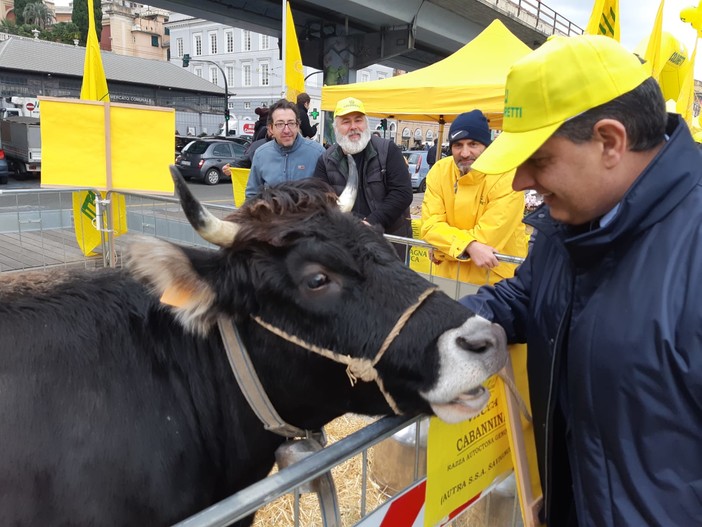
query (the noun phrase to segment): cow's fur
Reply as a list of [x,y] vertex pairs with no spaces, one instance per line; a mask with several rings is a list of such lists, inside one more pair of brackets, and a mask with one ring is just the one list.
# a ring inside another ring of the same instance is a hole
[[[217,315],[231,316],[240,330],[265,389],[282,418],[298,427],[315,429],[347,411],[375,415],[391,411],[375,383],[349,384],[345,367],[281,340],[252,321],[251,314],[317,345],[357,357],[373,357],[396,319],[430,285],[398,261],[391,245],[358,220],[334,210],[334,196],[307,182],[265,191],[264,201],[250,202],[232,216],[242,226],[232,246],[218,251],[184,248],[156,239],[140,239],[132,245],[126,270],[13,276],[0,279],[0,525],[159,526],[179,521],[265,476],[272,466],[274,450],[284,439],[263,430],[235,383],[214,323]],[[430,404],[443,403],[485,381],[504,361],[504,335],[441,293],[434,293],[417,310],[377,366],[387,389],[404,413],[432,412]],[[180,307],[166,306],[158,300],[167,289],[183,300]]]

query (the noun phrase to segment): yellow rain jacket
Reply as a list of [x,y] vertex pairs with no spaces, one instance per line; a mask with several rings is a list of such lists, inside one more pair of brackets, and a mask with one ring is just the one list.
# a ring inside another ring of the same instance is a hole
[[512,191],[513,171],[499,175],[487,175],[472,171],[462,176],[451,155],[438,161],[427,175],[427,186],[422,205],[421,238],[435,247],[434,257],[442,262],[432,267],[433,274],[474,284],[495,283],[501,279],[513,276],[517,265],[502,262],[490,271],[477,267],[468,259],[457,260],[470,242],[475,241],[494,247],[499,253],[522,257],[527,256],[528,236],[522,220],[524,212],[524,193]]

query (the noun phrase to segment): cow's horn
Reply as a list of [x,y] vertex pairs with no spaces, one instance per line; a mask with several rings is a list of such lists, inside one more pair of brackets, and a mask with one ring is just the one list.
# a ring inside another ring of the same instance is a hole
[[190,223],[200,236],[205,240],[221,247],[226,247],[231,245],[234,240],[239,229],[238,225],[229,221],[222,221],[207,211],[193,195],[181,174],[179,169],[175,166],[171,164],[170,169],[181,204],[182,209]]
[[352,155],[347,155],[349,170],[348,180],[346,186],[338,199],[339,208],[340,208],[342,212],[350,212],[355,204],[358,190],[358,171]]

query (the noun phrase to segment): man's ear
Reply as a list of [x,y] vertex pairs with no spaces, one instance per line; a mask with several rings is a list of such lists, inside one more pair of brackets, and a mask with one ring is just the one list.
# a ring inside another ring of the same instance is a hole
[[620,163],[628,148],[628,138],[626,130],[623,124],[619,121],[612,119],[602,119],[595,124],[593,128],[593,140],[600,141],[602,145],[602,154],[605,167],[612,168]]

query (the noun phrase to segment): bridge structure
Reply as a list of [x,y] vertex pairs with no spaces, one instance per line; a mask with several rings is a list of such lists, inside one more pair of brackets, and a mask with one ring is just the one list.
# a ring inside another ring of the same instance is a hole
[[[355,71],[372,64],[379,64],[410,71],[429,65],[455,52],[478,34],[495,19],[501,20],[515,35],[532,48],[538,47],[552,34],[572,35],[582,33],[582,29],[539,0],[334,0],[290,0],[304,65],[323,70],[339,60],[343,60],[350,77],[338,79],[341,84],[355,81]],[[150,0],[153,6],[277,37],[281,41],[284,0],[201,0],[194,2],[187,0]]]

